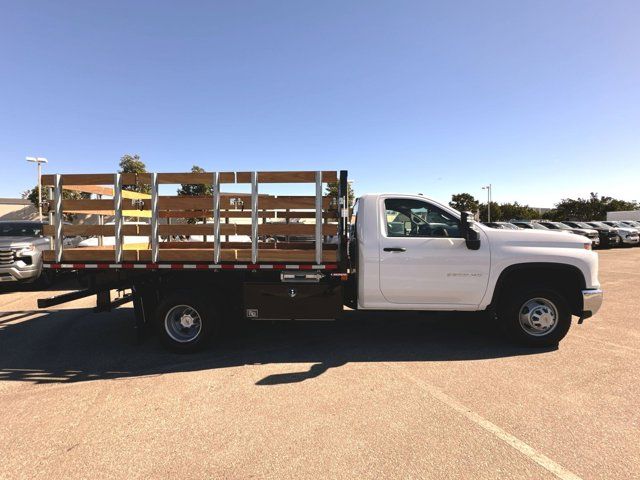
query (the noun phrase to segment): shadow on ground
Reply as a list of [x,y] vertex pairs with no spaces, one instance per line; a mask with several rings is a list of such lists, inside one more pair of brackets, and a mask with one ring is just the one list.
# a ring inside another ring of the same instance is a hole
[[90,308],[41,312],[4,312],[0,318],[0,381],[16,380],[37,383],[64,383],[215,369],[253,364],[312,363],[312,367],[302,366],[299,372],[268,376],[259,381],[258,386],[300,382],[320,375],[329,369],[353,362],[416,362],[477,360],[521,355],[540,354],[541,350],[512,346],[499,336],[490,322],[475,314],[374,313],[348,312],[343,320],[332,322],[257,322],[244,326],[202,352],[191,355],[172,354],[162,348],[156,337],[148,336],[140,346],[135,343],[131,308],[122,308],[110,313],[93,314]]

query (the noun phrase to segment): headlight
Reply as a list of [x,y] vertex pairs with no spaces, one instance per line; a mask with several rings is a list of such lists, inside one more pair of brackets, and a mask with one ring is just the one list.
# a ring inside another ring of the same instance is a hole
[[36,250],[35,246],[31,245],[28,246],[14,249],[13,249],[15,253],[16,257],[27,256],[28,256],[36,252]]

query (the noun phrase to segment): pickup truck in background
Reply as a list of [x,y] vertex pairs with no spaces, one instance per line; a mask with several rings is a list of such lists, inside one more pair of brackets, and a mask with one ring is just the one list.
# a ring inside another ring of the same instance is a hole
[[49,284],[53,277],[53,271],[43,271],[42,251],[49,249],[50,240],[43,235],[43,222],[33,221],[0,221],[0,282],[19,282],[30,283],[40,280],[45,284]]
[[[116,214],[115,248],[96,250],[79,248],[64,250],[58,241],[54,251],[45,252],[45,269],[83,269],[92,275],[87,290],[39,300],[39,306],[46,307],[85,296],[97,295],[97,310],[104,311],[133,300],[136,326],[153,325],[167,347],[180,352],[196,351],[221,332],[220,326],[241,316],[251,320],[335,319],[341,316],[344,306],[363,311],[486,311],[512,340],[530,347],[556,346],[566,335],[575,315],[581,322],[599,311],[603,297],[598,278],[598,254],[592,251],[592,240],[579,235],[562,235],[547,229],[494,229],[473,221],[470,212],[459,212],[424,196],[391,193],[362,195],[350,209],[346,171],[336,172],[218,172],[191,174],[146,174],[124,180],[117,174],[50,176],[44,181],[56,186],[55,197],[60,197],[64,183],[94,185],[113,180],[115,200],[88,200],[57,202],[50,235],[55,233],[55,218],[61,218],[65,208],[88,210],[100,208]],[[121,183],[150,185],[150,198],[136,199],[136,205],[148,210],[152,225],[122,226],[123,193]],[[315,182],[316,197],[258,196],[259,184],[267,182]],[[213,195],[186,198],[158,196],[158,183],[213,184]],[[163,225],[159,219],[194,213],[213,218],[207,225]],[[251,195],[230,199],[220,192],[220,178],[230,183],[251,183]],[[126,251],[121,240],[126,234],[148,235],[150,247]],[[183,234],[206,234],[209,242],[160,242],[163,234]],[[337,197],[322,196],[324,182],[337,182]],[[247,235],[249,242],[222,241],[225,234]],[[91,234],[109,235],[115,226],[91,227]],[[259,239],[266,233],[285,238],[282,242],[267,243]],[[111,300],[112,289],[132,291],[118,300]],[[287,241],[288,235],[310,235],[311,241]],[[251,224],[234,224],[228,219],[236,217],[251,218]],[[70,233],[85,235],[80,225],[65,229]],[[289,223],[290,218],[302,218],[312,223]]]

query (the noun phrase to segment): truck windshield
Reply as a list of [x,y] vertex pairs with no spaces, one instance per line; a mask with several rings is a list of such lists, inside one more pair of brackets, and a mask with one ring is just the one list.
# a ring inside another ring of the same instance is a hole
[[0,237],[7,237],[19,236],[23,237],[38,237],[42,235],[42,224],[38,223],[14,222],[8,223],[0,223]]

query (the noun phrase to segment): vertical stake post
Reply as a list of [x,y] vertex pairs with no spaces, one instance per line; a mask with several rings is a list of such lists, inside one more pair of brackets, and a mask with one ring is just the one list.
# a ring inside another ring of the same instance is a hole
[[316,210],[315,215],[315,260],[318,265],[322,263],[323,255],[323,242],[322,231],[323,225],[322,218],[323,214],[322,207],[322,171],[317,171],[315,175],[316,185],[315,206]]
[[252,253],[252,264],[256,264],[258,260],[258,173],[254,171],[255,172],[251,172],[251,231]]
[[114,231],[115,257],[115,263],[121,263],[123,255],[122,226],[123,222],[122,209],[122,178],[120,173],[116,173],[114,176]]
[[212,189],[213,199],[213,212],[214,234],[214,263],[218,264],[220,260],[220,244],[221,246],[220,237],[221,228],[220,221],[220,181],[219,172],[214,172],[213,175]]
[[63,247],[63,224],[62,197],[62,178],[60,174],[56,174],[54,187],[55,189],[55,232],[54,247],[56,262],[59,263],[62,261]]
[[159,228],[158,195],[158,177],[157,173],[151,173],[151,259],[152,263],[157,263],[159,259],[159,234],[158,236]]

